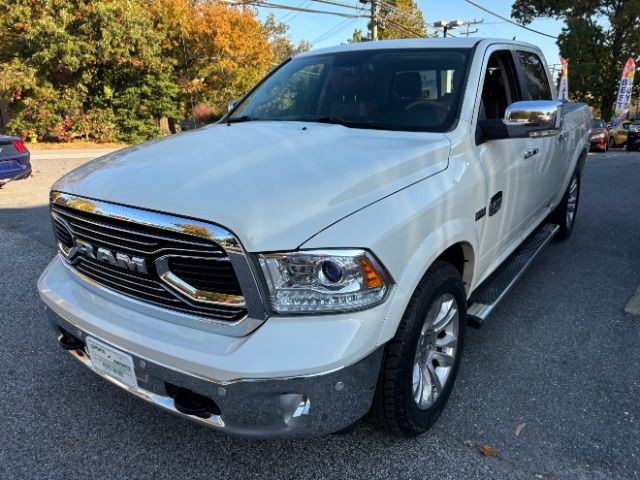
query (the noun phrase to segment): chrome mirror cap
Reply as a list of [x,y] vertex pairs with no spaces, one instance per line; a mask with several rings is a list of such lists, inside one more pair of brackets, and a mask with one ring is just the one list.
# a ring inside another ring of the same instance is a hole
[[503,122],[508,126],[519,126],[538,127],[552,129],[557,129],[560,127],[562,102],[542,100],[544,101],[522,101],[511,104],[506,110]]

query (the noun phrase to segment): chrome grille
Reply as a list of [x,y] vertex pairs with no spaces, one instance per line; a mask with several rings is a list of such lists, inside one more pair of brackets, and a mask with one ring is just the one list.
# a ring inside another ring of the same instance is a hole
[[[52,199],[51,210],[55,232],[61,251],[73,268],[91,280],[106,288],[147,303],[177,311],[228,322],[236,322],[246,317],[248,313],[241,286],[229,254],[238,254],[239,246],[235,238],[222,237],[222,241],[209,233],[209,228],[218,228],[200,222],[155,214],[161,221],[153,225],[145,218],[152,213],[54,192]],[[144,259],[147,272],[143,273],[100,261],[93,255],[89,255],[84,251],[77,252],[72,248],[79,242],[88,242],[92,247]],[[205,303],[196,298],[189,298],[184,292],[175,289],[161,278],[156,267],[156,262],[159,257],[168,258],[171,272],[182,281],[205,293],[221,294],[219,298],[234,299],[226,302],[209,301]]]

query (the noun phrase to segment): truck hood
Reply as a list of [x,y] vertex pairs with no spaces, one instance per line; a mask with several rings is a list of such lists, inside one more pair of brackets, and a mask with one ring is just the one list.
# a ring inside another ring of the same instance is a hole
[[229,125],[219,124],[114,152],[81,166],[55,183],[52,189],[90,198],[205,220],[219,224],[235,233],[248,251],[266,251],[295,249],[316,233],[348,215],[409,185],[442,171],[447,167],[450,142],[444,134],[373,130],[315,123],[254,121]]

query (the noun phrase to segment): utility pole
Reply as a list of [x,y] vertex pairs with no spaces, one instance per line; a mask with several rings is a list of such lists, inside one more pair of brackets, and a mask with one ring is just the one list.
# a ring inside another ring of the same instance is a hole
[[369,27],[372,41],[378,41],[379,10],[379,5],[378,0],[359,0],[360,3],[365,4],[370,3],[370,23]]
[[464,25],[466,25],[466,31],[462,34],[466,37],[469,37],[471,34],[478,33],[478,29],[471,30],[471,26],[480,24],[484,23],[484,19],[477,20],[475,17],[473,21],[468,21],[464,22]]
[[375,0],[370,0],[371,6],[371,37],[373,41],[378,41],[378,2]]

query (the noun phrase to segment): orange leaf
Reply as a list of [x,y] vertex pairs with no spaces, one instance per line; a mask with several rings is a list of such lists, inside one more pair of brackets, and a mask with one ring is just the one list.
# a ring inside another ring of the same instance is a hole
[[485,444],[484,444],[479,447],[480,452],[485,456],[492,457],[497,457],[499,453],[498,449],[492,446]]

